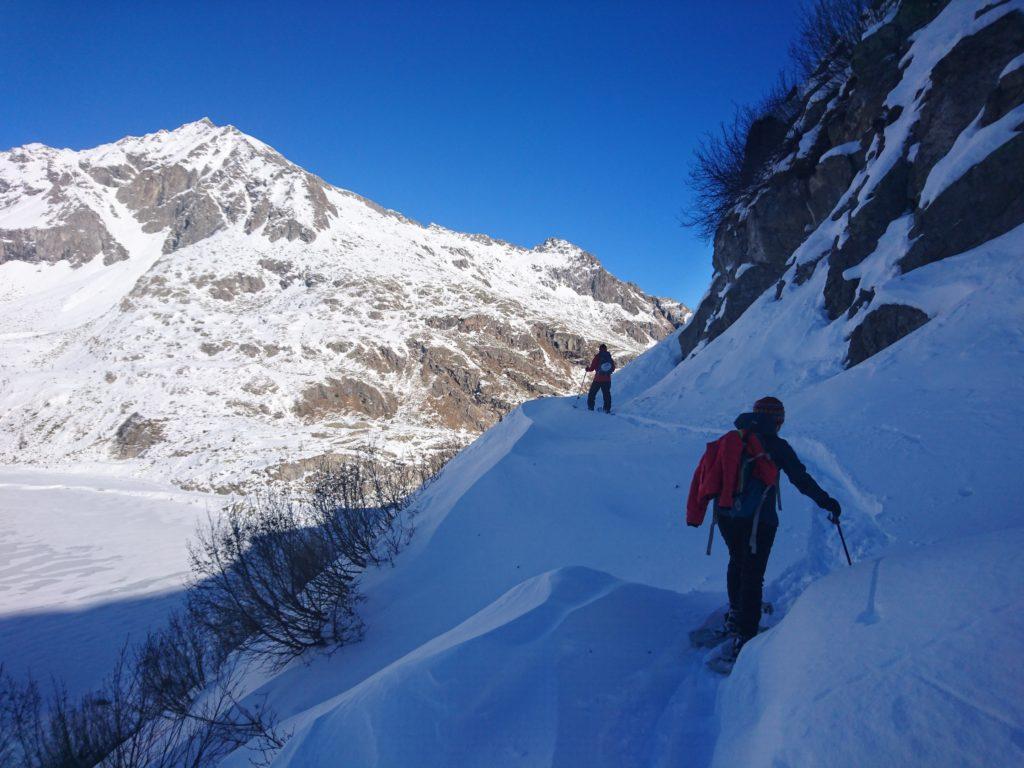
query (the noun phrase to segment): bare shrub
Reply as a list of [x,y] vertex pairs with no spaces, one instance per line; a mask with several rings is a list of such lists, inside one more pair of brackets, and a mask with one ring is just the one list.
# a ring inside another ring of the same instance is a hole
[[[704,239],[712,239],[720,223],[731,209],[747,194],[760,179],[762,171],[781,145],[786,125],[792,119],[796,92],[784,73],[780,73],[772,87],[762,100],[753,106],[737,106],[730,122],[720,124],[717,131],[704,134],[695,149],[689,172],[688,185],[694,194],[693,202],[683,214],[682,225],[695,228]],[[751,143],[752,128],[770,121],[782,126],[774,145],[753,150]]]
[[188,616],[175,613],[169,618],[166,626],[160,630],[149,633],[137,652],[137,663],[143,695],[158,711],[184,716],[190,712],[196,696],[209,685],[211,676],[215,676],[222,659],[210,648],[210,641],[198,624]]
[[805,0],[800,9],[796,37],[790,44],[789,53],[799,77],[804,80],[837,74],[846,69],[850,62],[853,50],[868,25],[876,16],[870,9],[868,0]]
[[415,490],[425,488],[455,452],[453,448],[445,448],[416,463],[385,461],[373,451],[365,450],[353,460],[342,462],[322,462],[308,478],[307,500],[312,519],[343,558],[360,569],[390,563],[412,534],[411,520],[403,513],[409,505]]
[[[122,650],[111,674],[98,689],[73,700],[61,685],[54,683],[50,696],[44,697],[34,679],[21,684],[7,676],[0,677],[0,752],[5,768],[90,768],[101,765],[105,768],[207,768],[242,747],[248,747],[256,757],[265,757],[269,751],[283,746],[284,740],[276,730],[272,716],[259,707],[241,704],[238,669],[229,665],[222,666],[213,677],[205,679],[204,687],[182,695],[179,681],[163,680],[172,690],[171,695],[147,676],[155,660],[162,670],[182,669],[181,662],[194,651],[174,649],[174,637],[165,630],[161,638],[145,645],[139,657]],[[206,663],[190,657],[184,666]]]
[[280,664],[312,648],[334,648],[361,639],[363,627],[356,612],[358,577],[368,567],[390,563],[412,534],[411,518],[405,513],[415,492],[431,481],[455,450],[440,450],[418,463],[387,461],[368,448],[348,462],[322,462],[307,480],[306,487],[295,492],[266,492],[235,504],[210,521],[191,548],[192,578],[187,595],[191,619],[219,642],[222,656],[239,649]]
[[10,714],[15,707],[14,692],[7,684],[8,678],[1,663],[0,665],[0,765],[13,765],[17,738],[11,726],[13,720]]
[[[791,127],[799,106],[796,87],[781,74],[765,97],[756,105],[737,107],[731,121],[720,124],[718,130],[704,135],[695,149],[688,175],[688,185],[693,193],[693,200],[682,216],[682,226],[695,228],[702,237],[711,240],[726,215],[751,192],[783,145],[786,129]],[[796,36],[790,46],[790,58],[798,79],[809,88],[819,87],[848,68],[855,47],[869,24],[878,19],[887,7],[885,3],[871,3],[867,0],[806,0],[799,13]],[[753,127],[769,127],[756,133],[760,141],[751,141]]]
[[20,684],[0,670],[0,764],[6,768],[207,768],[243,747],[249,750],[251,762],[267,762],[271,753],[285,744],[272,712],[247,698],[241,680],[253,659],[281,663],[310,648],[336,647],[360,638],[363,627],[355,611],[358,577],[366,567],[391,562],[412,531],[410,504],[414,494],[433,479],[457,449],[449,446],[416,463],[385,461],[370,451],[349,462],[322,465],[309,480],[308,487],[296,494],[268,492],[229,507],[202,530],[191,550],[193,573],[186,594],[186,612],[170,616],[164,629],[150,633],[132,654],[125,645],[111,674],[98,689],[73,700],[56,681],[46,697],[33,679]]
[[191,547],[192,579],[187,596],[190,615],[207,633],[218,640],[224,653],[240,649],[282,663],[308,649],[342,645],[361,637],[361,625],[354,608],[358,598],[354,583],[360,568],[342,557],[342,552],[297,502],[278,492],[267,492],[229,507],[198,534],[197,542]]
[[684,213],[682,222],[684,226],[696,228],[703,238],[711,239],[721,221],[746,190],[746,185],[742,181],[743,158],[747,132],[752,121],[750,110],[746,108],[737,108],[731,122],[720,124],[716,132],[705,133],[695,149],[689,173],[689,186],[695,197],[694,203]]
[[[135,700],[139,702],[138,728],[134,736],[121,743],[103,764],[131,768],[136,765],[154,768],[201,768],[214,765],[233,752],[245,748],[249,751],[251,764],[266,763],[269,753],[282,747],[286,739],[278,729],[275,716],[260,703],[243,703],[241,679],[246,668],[237,658],[206,669],[203,686],[186,693],[180,681],[167,677],[161,678],[162,686],[156,686],[148,675],[152,668],[139,661],[134,668],[136,675],[133,685]],[[165,632],[155,647],[163,660],[157,666],[165,671],[179,669],[185,673],[211,664],[213,658],[204,650],[200,656],[174,649],[174,636]],[[124,762],[112,762],[110,758],[121,759],[123,754]],[[143,757],[142,762],[133,762],[138,755]]]

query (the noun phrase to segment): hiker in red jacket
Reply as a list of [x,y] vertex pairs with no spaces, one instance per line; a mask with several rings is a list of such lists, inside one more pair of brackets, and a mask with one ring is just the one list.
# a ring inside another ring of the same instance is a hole
[[595,372],[588,394],[587,405],[589,410],[594,411],[597,392],[600,390],[602,394],[604,413],[611,413],[611,393],[610,389],[611,375],[616,367],[613,359],[608,350],[606,345],[602,343],[599,347],[599,350],[586,370]]
[[730,605],[723,634],[733,635],[733,642],[726,654],[734,659],[746,642],[757,634],[761,616],[764,573],[779,523],[776,507],[781,507],[778,485],[780,468],[797,489],[829,513],[830,522],[837,523],[841,512],[840,504],[820,487],[807,471],[787,441],[777,435],[785,419],[784,405],[778,398],[766,397],[755,402],[752,413],[741,414],[735,421],[736,430],[709,444],[693,478],[687,504],[687,526],[699,527],[704,518],[708,501],[714,499],[714,519],[729,550],[727,585]]

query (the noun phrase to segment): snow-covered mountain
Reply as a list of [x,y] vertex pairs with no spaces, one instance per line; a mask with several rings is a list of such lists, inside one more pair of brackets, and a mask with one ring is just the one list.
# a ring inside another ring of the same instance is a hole
[[[1018,157],[1024,120],[1001,121],[1024,103],[1024,2],[906,0],[886,5],[817,115],[845,103],[834,119],[864,132],[822,151],[797,175],[783,157],[771,161],[758,189],[728,216],[716,246],[717,278],[694,323],[663,340],[616,374],[617,414],[611,418],[575,409],[566,397],[528,401],[459,454],[415,501],[413,538],[391,566],[362,574],[364,639],[328,654],[309,653],[279,671],[252,670],[247,699],[276,711],[287,740],[268,757],[276,768],[335,766],[737,766],[1010,766],[1024,763],[1024,602],[1024,530],[1016,501],[1023,492],[1017,424],[1024,415],[1024,229]],[[813,504],[784,483],[781,522],[765,578],[771,629],[748,643],[729,679],[710,674],[686,633],[725,603],[725,552],[720,537],[706,558],[707,529],[686,529],[683,511],[689,480],[707,442],[730,428],[735,415],[768,393],[786,401],[785,435],[822,486],[839,500],[854,566],[848,568],[835,530]],[[779,241],[789,194],[824,205]],[[830,134],[796,109],[792,138]],[[833,172],[842,180],[824,198],[802,198]],[[225,765],[246,766],[250,755],[239,751]],[[852,167],[831,170],[837,157]]]
[[435,225],[425,227],[354,194],[331,186],[235,128],[203,121],[78,152],[34,144],[0,153],[0,461],[68,465],[121,461],[188,485],[227,488],[260,476],[291,477],[314,458],[372,443],[395,453],[428,450],[444,443],[465,443],[527,397],[569,392],[579,385],[577,365],[603,340],[625,362],[665,335],[689,315],[679,303],[650,297],[606,272],[593,256],[564,241],[550,240],[529,250],[478,235],[463,235]]

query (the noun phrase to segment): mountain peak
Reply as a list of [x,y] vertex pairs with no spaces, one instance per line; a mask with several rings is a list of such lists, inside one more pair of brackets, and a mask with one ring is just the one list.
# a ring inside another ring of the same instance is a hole
[[243,148],[268,156],[273,155],[280,158],[279,154],[269,146],[229,124],[221,126],[214,123],[206,116],[198,120],[185,123],[173,129],[163,129],[139,136],[127,136],[115,142],[81,152],[92,162],[116,162],[119,151],[131,156],[143,156],[149,160],[163,164],[170,163],[180,163],[187,166],[208,165],[211,161],[222,162],[234,149]]
[[184,135],[207,135],[211,136],[222,135],[236,135],[255,142],[255,138],[241,131],[232,124],[217,125],[208,117],[203,117],[198,120],[185,123],[171,130],[161,130],[156,134]]
[[[0,327],[40,339],[30,353],[44,358],[57,338],[76,338],[85,322],[97,330],[86,344],[100,356],[95,365],[62,370],[53,385],[66,388],[69,374],[75,379],[75,414],[57,447],[35,420],[46,395],[24,386],[23,399],[0,419],[0,458],[28,455],[18,445],[32,445],[40,461],[85,450],[102,457],[157,462],[186,452],[194,458],[176,479],[226,488],[270,471],[276,477],[298,476],[312,456],[343,452],[385,429],[391,451],[423,451],[477,434],[526,398],[565,392],[576,386],[576,366],[599,338],[626,360],[672,331],[675,320],[658,301],[600,269],[591,256],[565,240],[551,238],[532,251],[483,235],[420,225],[347,191],[333,187],[237,129],[204,119],[82,151],[50,150],[0,165],[0,268],[10,261],[83,267],[56,290],[39,295],[26,283],[18,303],[0,296]],[[253,440],[269,447],[259,457],[242,450],[226,463],[217,458],[232,441],[234,420],[243,419]],[[76,293],[83,280],[98,277],[117,290]],[[133,371],[145,359],[163,371],[141,383]],[[282,432],[304,443],[301,455],[279,447]],[[0,361],[12,356],[0,338]],[[59,310],[67,304],[78,307],[73,316]],[[186,326],[166,319],[188,316]]]
[[542,242],[534,247],[533,251],[545,253],[558,253],[568,255],[577,255],[585,253],[585,249],[567,240],[556,237],[548,237]]

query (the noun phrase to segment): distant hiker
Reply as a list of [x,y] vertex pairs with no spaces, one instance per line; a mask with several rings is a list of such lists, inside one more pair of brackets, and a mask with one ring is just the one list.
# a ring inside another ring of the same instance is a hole
[[602,394],[603,406],[605,413],[611,413],[611,375],[616,367],[615,363],[605,344],[599,345],[599,350],[586,370],[595,372],[588,394],[587,403],[589,410],[594,411],[597,392],[600,390]]
[[717,523],[729,551],[727,578],[729,605],[722,634],[731,636],[732,644],[723,650],[722,657],[728,665],[734,661],[743,645],[757,634],[761,617],[764,574],[779,523],[777,507],[781,509],[779,490],[779,469],[783,470],[793,485],[829,513],[829,521],[837,523],[841,513],[840,504],[820,487],[807,471],[788,442],[777,435],[786,415],[782,402],[774,397],[765,397],[755,402],[752,412],[741,414],[734,422],[736,429],[709,444],[693,477],[687,503],[687,526],[699,527],[704,519],[708,501],[714,500],[712,527]]

